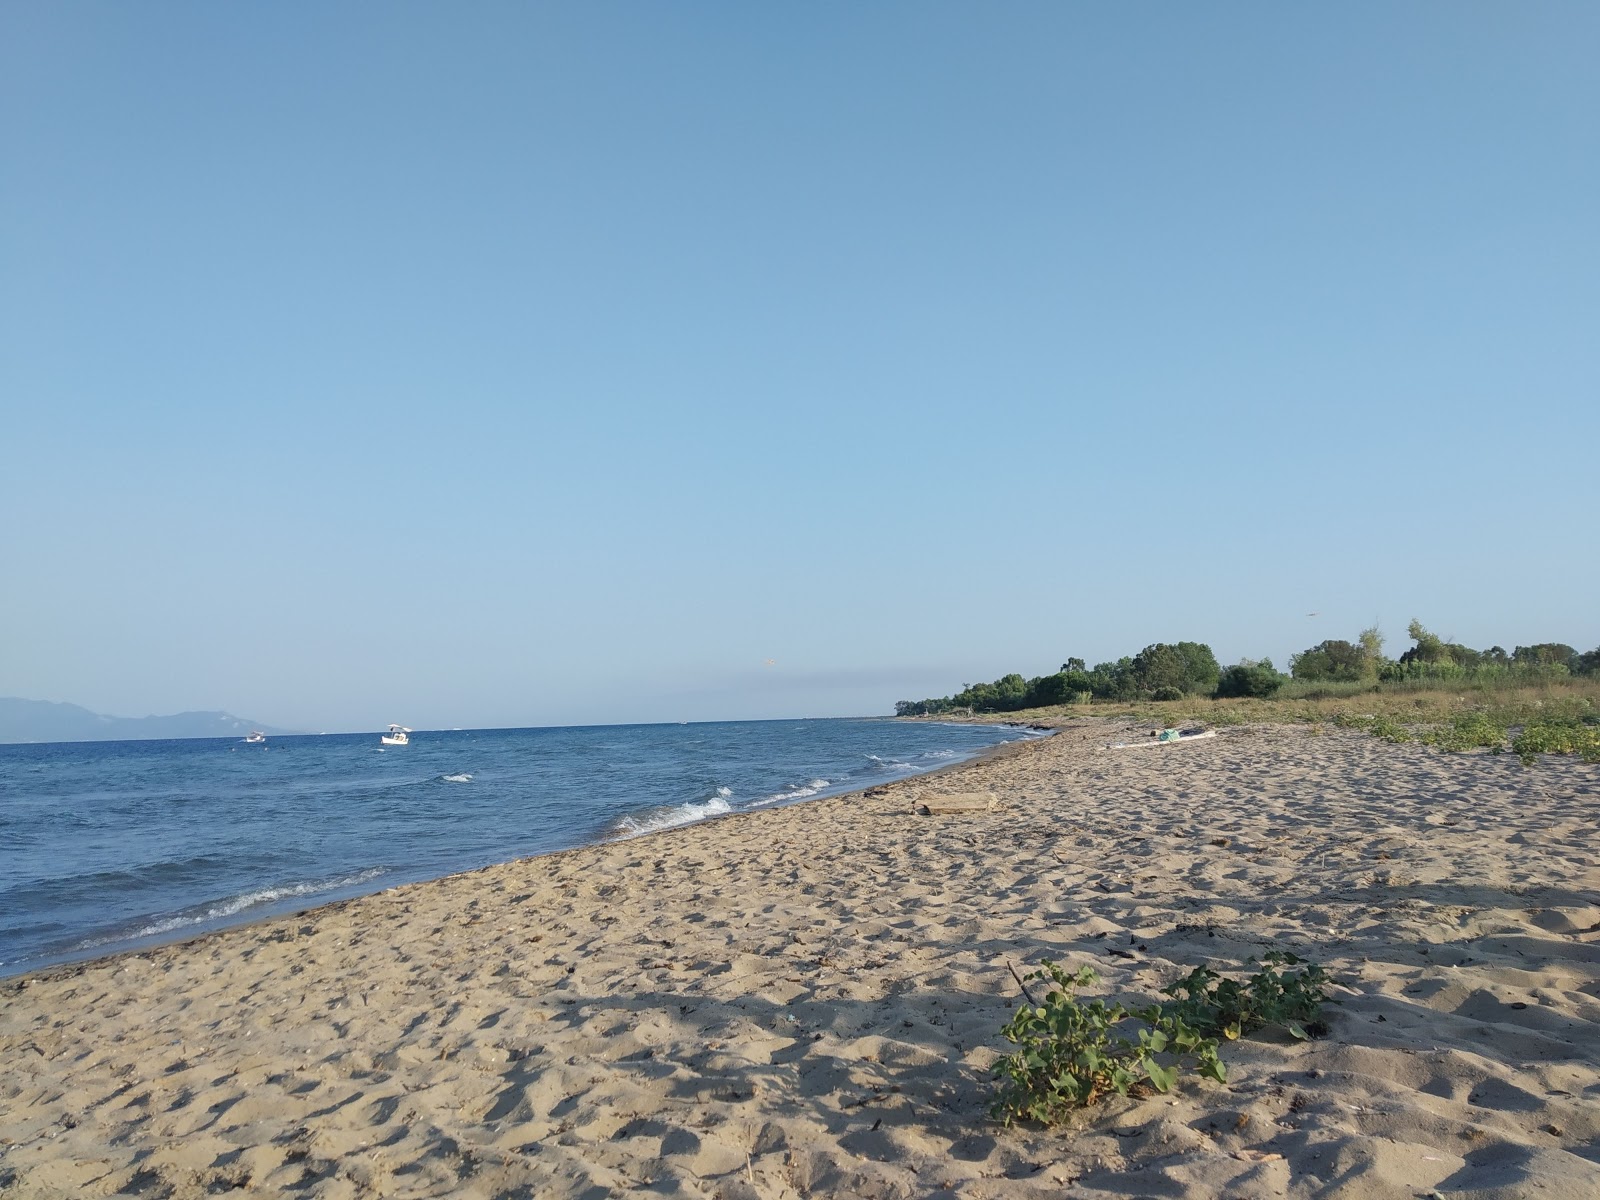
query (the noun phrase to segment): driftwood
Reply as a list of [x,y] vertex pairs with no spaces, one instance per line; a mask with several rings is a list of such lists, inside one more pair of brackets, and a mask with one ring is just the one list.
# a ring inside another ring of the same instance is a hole
[[1149,740],[1131,743],[1111,743],[1108,748],[1116,749],[1145,748],[1159,746],[1167,746],[1185,744],[1196,741],[1215,738],[1217,735],[1214,729],[1185,735],[1165,741],[1153,738]]
[[998,808],[998,799],[993,792],[978,792],[950,793],[930,796],[915,806],[916,813],[923,816],[980,813],[990,812]]

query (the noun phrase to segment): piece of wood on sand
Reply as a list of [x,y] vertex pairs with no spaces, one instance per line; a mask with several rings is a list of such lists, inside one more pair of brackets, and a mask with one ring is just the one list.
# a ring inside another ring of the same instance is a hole
[[919,815],[925,816],[991,812],[1000,806],[998,798],[993,791],[977,791],[928,795],[915,805],[914,811]]
[[1114,749],[1147,748],[1151,747],[1179,745],[1217,737],[1216,731],[1208,730],[1190,734],[1186,734],[1174,739],[1162,740],[1153,737],[1148,740],[1129,743],[1112,743],[1107,748]]

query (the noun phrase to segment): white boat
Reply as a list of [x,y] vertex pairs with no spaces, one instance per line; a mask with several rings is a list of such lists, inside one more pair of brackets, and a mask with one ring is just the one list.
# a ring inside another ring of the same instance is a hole
[[248,743],[263,743],[267,740],[265,734],[260,731],[253,731],[243,740]]
[[389,732],[381,737],[380,741],[382,745],[404,746],[409,744],[409,734],[412,730],[397,724],[389,724]]

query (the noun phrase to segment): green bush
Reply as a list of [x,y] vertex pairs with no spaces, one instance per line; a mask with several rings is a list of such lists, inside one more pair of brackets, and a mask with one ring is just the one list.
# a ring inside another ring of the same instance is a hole
[[[1280,1025],[1298,1039],[1327,1031],[1320,1014],[1326,995],[1327,972],[1289,952],[1272,951],[1262,956],[1266,966],[1243,982],[1227,978],[1208,968],[1198,966],[1186,977],[1162,991],[1171,998],[1162,1009],[1205,1036],[1233,1040],[1267,1026]],[[1302,965],[1300,971],[1281,971],[1280,967]]]
[[1413,735],[1409,728],[1386,715],[1376,715],[1368,714],[1352,715],[1341,712],[1334,715],[1333,721],[1337,726],[1361,730],[1381,739],[1397,744],[1403,744],[1414,740]]
[[1246,660],[1223,671],[1215,693],[1218,698],[1249,697],[1269,698],[1277,693],[1287,681],[1286,677],[1275,669],[1270,659],[1263,659],[1259,663]]
[[1164,1093],[1174,1085],[1185,1062],[1203,1075],[1222,1083],[1227,1077],[1214,1038],[1203,1037],[1176,1014],[1155,1005],[1132,1011],[1099,999],[1080,1003],[1074,991],[1093,984],[1099,977],[1092,967],[1083,967],[1073,974],[1054,964],[1047,964],[1028,979],[1048,979],[1053,984],[1043,1004],[1024,1003],[1001,1033],[1019,1049],[1001,1059],[994,1071],[1004,1082],[991,1111],[1007,1124],[1020,1119],[1052,1124],[1077,1108],[1092,1105],[1107,1094],[1125,1095],[1145,1087]]
[[1481,747],[1503,749],[1506,738],[1506,725],[1504,721],[1496,721],[1483,711],[1474,711],[1457,715],[1448,724],[1430,727],[1419,734],[1418,741],[1447,750],[1460,751]]
[[1529,723],[1512,742],[1512,747],[1524,764],[1531,765],[1539,753],[1579,754],[1584,762],[1600,762],[1600,729],[1577,719],[1554,718]]
[[1319,682],[1356,682],[1372,674],[1375,669],[1364,646],[1343,640],[1327,640],[1299,654],[1291,656],[1290,666],[1294,679]]
[[1184,699],[1185,693],[1180,687],[1164,686],[1154,690],[1150,699],[1160,702],[1177,701]]

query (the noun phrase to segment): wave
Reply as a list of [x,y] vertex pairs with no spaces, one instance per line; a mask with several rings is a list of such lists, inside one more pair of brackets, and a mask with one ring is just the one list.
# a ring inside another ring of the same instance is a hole
[[471,782],[473,779],[473,773],[463,773],[440,775],[439,780],[445,782],[462,783]]
[[610,837],[625,838],[672,828],[732,812],[732,806],[723,794],[728,789],[718,789],[718,795],[703,802],[690,802],[680,805],[657,809],[645,814],[622,817],[612,826]]
[[87,950],[116,943],[164,935],[184,928],[236,916],[250,909],[288,899],[310,896],[343,888],[360,886],[384,874],[387,868],[377,867],[344,876],[314,881],[300,881],[252,890],[202,907],[198,907],[155,920],[131,932],[124,931],[84,940],[73,947],[74,951]]
[[866,757],[873,770],[903,772],[911,772],[917,770],[913,764],[895,759],[884,759],[869,753]]
[[832,786],[831,781],[824,778],[814,778],[805,785],[799,786],[787,791],[775,793],[752,803],[752,807],[762,807],[787,801],[807,798],[816,795],[825,788]]

